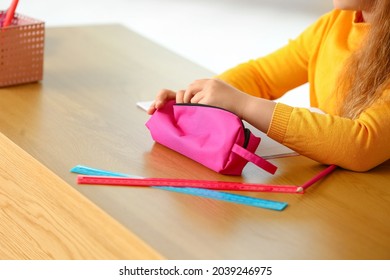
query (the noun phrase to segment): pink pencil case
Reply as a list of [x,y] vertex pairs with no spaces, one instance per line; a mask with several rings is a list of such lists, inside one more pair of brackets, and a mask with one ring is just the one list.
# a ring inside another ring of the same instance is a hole
[[266,171],[272,174],[276,173],[277,167],[268,161],[255,154],[255,152],[260,142],[260,138],[256,136],[248,129],[244,125],[241,119],[233,113],[221,108],[198,104],[190,104],[186,103],[180,104],[170,101],[163,108],[156,111],[147,122],[146,125],[155,141],[177,152],[190,158],[219,173],[227,175],[241,175],[243,169],[249,161]]

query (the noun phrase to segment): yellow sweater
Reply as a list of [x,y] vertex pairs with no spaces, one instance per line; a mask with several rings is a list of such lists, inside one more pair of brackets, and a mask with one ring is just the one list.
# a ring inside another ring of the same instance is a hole
[[356,171],[366,171],[376,166],[390,158],[390,90],[384,93],[383,98],[362,113],[358,119],[353,120],[337,116],[335,95],[333,89],[335,85],[337,75],[345,59],[356,49],[369,28],[368,24],[355,22],[356,12],[335,10],[322,17],[294,40],[290,41],[286,46],[264,57],[241,64],[223,73],[217,77],[249,94],[268,99],[276,99],[282,96],[285,92],[307,82],[310,82],[310,102],[312,107],[317,107],[327,114],[321,114],[313,113],[303,108],[294,108],[280,103],[276,106],[268,133],[270,137],[303,155],[325,164],[335,164],[344,168]]

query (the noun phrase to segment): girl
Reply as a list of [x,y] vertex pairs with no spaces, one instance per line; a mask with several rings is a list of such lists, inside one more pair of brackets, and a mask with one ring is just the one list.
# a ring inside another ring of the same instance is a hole
[[[213,79],[204,79],[195,81],[184,90],[176,92],[165,89],[159,92],[148,112],[150,114],[163,106],[167,100],[175,98],[177,103],[200,103],[221,107],[229,110],[267,134],[268,136],[305,156],[324,164],[334,164],[353,171],[366,171],[390,159],[390,0],[333,0],[335,10],[323,16],[300,35],[285,46],[271,54],[239,65],[225,72]],[[320,109],[327,114],[314,113],[305,108],[294,108],[284,104],[271,101],[280,97],[286,92],[306,82],[310,84],[310,105]]]

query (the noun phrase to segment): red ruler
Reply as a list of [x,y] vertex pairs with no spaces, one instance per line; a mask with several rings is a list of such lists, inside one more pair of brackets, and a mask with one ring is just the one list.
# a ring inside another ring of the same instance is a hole
[[281,185],[259,184],[251,183],[229,182],[220,181],[198,180],[181,179],[161,178],[135,178],[111,176],[100,176],[78,175],[77,179],[77,183],[81,184],[102,185],[125,186],[161,186],[184,187],[193,187],[205,189],[229,191],[267,192],[286,193],[293,193],[304,194],[304,188],[292,185]]

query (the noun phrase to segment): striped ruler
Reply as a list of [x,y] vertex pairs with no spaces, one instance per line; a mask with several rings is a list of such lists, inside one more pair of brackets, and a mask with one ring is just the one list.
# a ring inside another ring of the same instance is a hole
[[279,185],[257,184],[250,183],[230,182],[218,181],[198,180],[161,178],[127,178],[107,176],[88,176],[79,175],[76,181],[80,184],[90,184],[94,185],[98,184],[103,185],[128,186],[161,186],[184,187],[192,187],[215,190],[230,191],[268,192],[289,193],[303,193],[297,186],[285,185]]
[[[153,181],[146,181],[148,186],[159,189],[164,190],[192,195],[224,201],[268,209],[280,211],[285,209],[288,204],[284,202],[269,200],[234,194],[204,188],[192,187],[186,187],[182,185],[179,187],[172,186],[166,179],[156,179],[159,180],[160,186],[150,185]],[[118,179],[135,179],[140,182],[145,179],[122,173],[113,172],[79,165],[71,169],[71,172],[89,176],[79,176],[78,181],[92,179],[89,184],[114,185],[113,182],[118,182]],[[129,186],[135,186],[135,184],[126,184]],[[162,186],[164,182],[166,186]],[[297,189],[295,185],[295,193]],[[201,179],[196,181],[202,181]]]

